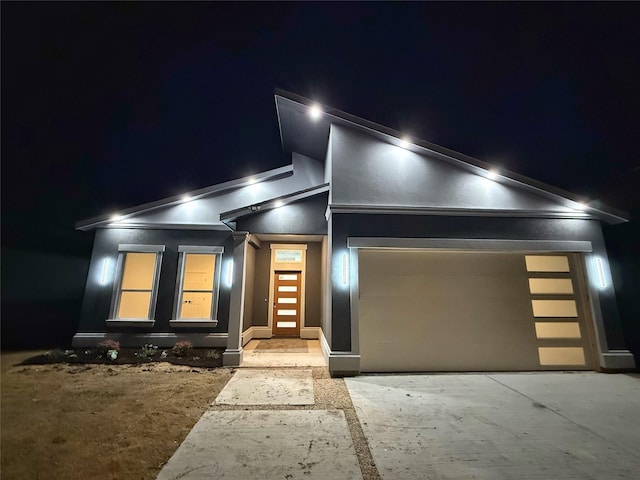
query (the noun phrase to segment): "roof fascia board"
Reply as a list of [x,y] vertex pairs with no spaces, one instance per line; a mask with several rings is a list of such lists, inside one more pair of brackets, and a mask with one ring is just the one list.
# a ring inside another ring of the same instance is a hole
[[348,237],[347,242],[348,248],[363,248],[418,249],[451,250],[468,251],[515,252],[549,251],[580,252],[590,253],[594,250],[591,241],[559,240],[525,240],[491,239],[423,238],[398,238],[376,237]]
[[584,212],[562,212],[547,210],[523,210],[489,209],[449,208],[415,207],[411,206],[381,206],[342,204],[330,204],[328,207],[331,213],[345,214],[384,214],[407,215],[427,215],[450,216],[468,216],[501,217],[544,218],[558,218],[591,220],[596,219],[591,215]]
[[[460,166],[482,176],[488,176],[492,166],[486,162],[421,139],[412,137],[408,147],[400,147],[418,153],[430,153],[435,154],[441,159],[455,165]],[[568,200],[576,204],[586,204],[588,199],[537,180],[506,170],[500,170],[498,178],[492,181],[500,181],[506,184],[511,184],[551,199],[563,201]],[[358,130],[371,134],[376,138],[384,137],[388,143],[399,146],[403,135],[398,131],[336,109],[323,105],[323,115],[336,120],[336,124],[344,126],[350,126]],[[587,205],[587,209],[611,224],[627,222],[629,217],[627,213],[605,205],[598,206]],[[308,108],[317,102],[284,90],[276,89],[275,93],[277,105],[277,96],[287,101],[297,103]],[[278,120],[282,145],[284,145],[283,135],[278,110]]]
[[[190,197],[189,201],[193,201],[210,195],[222,193],[249,185],[271,180],[282,178],[293,174],[293,164],[281,167],[253,175],[192,191],[134,207],[125,210],[119,213],[119,220],[135,214],[147,213],[157,209],[173,205],[184,203],[183,197],[186,195]],[[85,231],[102,226],[105,224],[119,224],[111,219],[111,215],[103,215],[77,222],[75,227],[76,229]],[[134,225],[128,223],[120,225]]]
[[174,230],[197,230],[220,231],[231,231],[232,229],[227,225],[223,223],[207,224],[168,223],[164,224],[160,223],[150,223],[146,222],[132,223],[114,223],[112,222],[98,227],[96,228],[113,229],[151,229]]
[[[255,213],[265,211],[292,203],[297,201],[315,196],[329,191],[329,183],[324,184],[282,196],[272,198],[268,200],[229,211],[220,213],[220,217],[221,221],[226,222],[232,221],[238,218]],[[274,202],[282,202],[282,204],[276,206]]]

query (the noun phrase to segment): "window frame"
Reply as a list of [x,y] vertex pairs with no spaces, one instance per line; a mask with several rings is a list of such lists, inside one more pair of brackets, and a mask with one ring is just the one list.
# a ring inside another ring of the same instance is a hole
[[[217,317],[219,300],[222,260],[224,250],[224,246],[196,246],[178,245],[178,272],[175,289],[173,315],[169,323],[171,327],[215,327],[218,323]],[[211,292],[212,294],[211,307],[209,318],[194,318],[180,319],[179,317],[182,300],[184,292],[183,287],[186,262],[186,256],[189,254],[215,254],[213,286]]]
[[[160,275],[163,256],[165,249],[165,245],[118,244],[118,257],[116,265],[116,280],[113,287],[109,318],[106,321],[106,325],[111,326],[152,327],[155,323],[155,317]],[[147,318],[118,318],[117,315],[119,308],[121,299],[122,287],[126,257],[127,253],[155,253],[156,255],[149,308]]]

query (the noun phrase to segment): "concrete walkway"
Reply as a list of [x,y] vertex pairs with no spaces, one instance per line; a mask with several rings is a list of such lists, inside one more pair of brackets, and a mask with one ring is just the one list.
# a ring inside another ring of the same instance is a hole
[[534,373],[530,374],[454,375],[401,375],[363,376],[345,380],[382,479],[558,479],[640,479],[640,380],[629,376],[591,373]]
[[[383,479],[518,479],[595,479],[638,479],[640,470],[640,379],[629,376],[592,373],[524,373],[518,374],[418,375],[371,375],[345,379],[347,386],[379,475]],[[161,480],[225,478],[238,479],[363,479],[344,410],[314,409],[315,392],[310,369],[239,369],[157,477]],[[366,480],[379,477],[370,471]]]
[[286,407],[314,405],[312,371],[301,369],[269,369],[239,369],[220,393],[212,405],[238,409],[212,410],[205,412],[158,476],[157,480],[198,479],[319,479],[363,479],[344,412],[340,410],[287,410]]

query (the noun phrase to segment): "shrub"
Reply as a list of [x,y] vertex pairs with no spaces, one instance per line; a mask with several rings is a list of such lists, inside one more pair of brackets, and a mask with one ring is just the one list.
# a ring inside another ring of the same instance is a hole
[[120,346],[119,342],[111,339],[106,339],[99,343],[97,350],[99,355],[105,355],[111,350],[118,352],[120,351]]
[[135,353],[136,356],[144,360],[151,360],[155,354],[158,348],[158,346],[151,344],[146,344],[144,345],[143,345],[140,352]]
[[172,351],[176,356],[181,357],[188,355],[188,354],[192,348],[192,343],[186,340],[182,340],[177,342],[176,343],[172,348]]
[[209,359],[218,360],[220,357],[220,352],[217,350],[209,350],[206,355],[207,359]]
[[54,349],[46,352],[45,352],[44,356],[54,362],[62,362],[66,360],[67,355],[64,350],[58,349]]

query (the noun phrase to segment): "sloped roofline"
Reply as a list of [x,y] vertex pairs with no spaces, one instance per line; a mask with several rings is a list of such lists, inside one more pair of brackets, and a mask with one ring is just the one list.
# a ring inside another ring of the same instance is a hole
[[220,212],[220,220],[224,223],[232,222],[239,218],[244,216],[277,208],[292,203],[328,192],[330,188],[328,182],[320,185],[312,187],[306,189],[272,198],[255,204],[249,205],[225,212]]
[[[293,139],[289,139],[281,114],[288,109],[296,109],[306,113],[314,106],[319,106],[322,110],[322,121],[326,124],[323,132],[318,134],[324,136],[332,123],[359,131],[391,144],[401,147],[419,154],[429,154],[482,176],[491,177],[493,166],[488,163],[475,158],[412,136],[408,145],[404,144],[405,135],[398,131],[322,104],[288,91],[275,89],[275,100],[282,147],[286,151]],[[595,202],[589,203],[589,199],[511,171],[499,169],[498,177],[494,180],[526,190],[562,203],[580,213],[581,217],[590,216],[611,224],[623,223],[629,220],[628,214],[620,210]],[[305,140],[309,143],[314,141],[305,135]],[[319,137],[316,147],[323,139]],[[301,140],[295,139],[299,146]]]
[[114,219],[112,215],[103,215],[79,221],[75,226],[76,229],[86,231],[113,223],[114,221],[120,221],[130,216],[145,213],[172,205],[176,205],[208,196],[222,193],[249,185],[271,180],[287,177],[293,174],[293,164],[285,166],[256,174],[195,190],[137,206],[124,210],[118,212],[117,220]]

